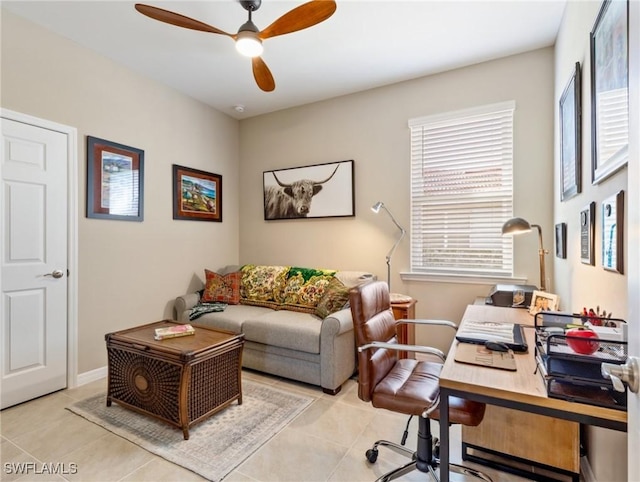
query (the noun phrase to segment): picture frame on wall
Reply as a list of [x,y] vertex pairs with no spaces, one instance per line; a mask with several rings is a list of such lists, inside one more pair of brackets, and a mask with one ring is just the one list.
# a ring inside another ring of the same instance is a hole
[[580,211],[580,253],[582,263],[591,265],[595,265],[594,247],[595,237],[595,202],[592,202]]
[[566,223],[559,223],[555,225],[555,237],[556,257],[562,259],[566,259],[567,255],[566,251],[567,233],[567,227]]
[[139,149],[92,136],[87,136],[87,182],[86,217],[93,218],[142,222],[144,217],[143,205],[144,195],[144,151]]
[[582,162],[581,149],[581,69],[580,62],[576,62],[573,72],[564,90],[559,103],[560,127],[560,145],[561,167],[560,177],[561,181],[561,201],[565,201],[581,192],[581,166]]
[[264,220],[302,219],[338,217],[355,217],[354,168],[354,160],[343,161],[267,171],[263,171]]
[[628,10],[628,1],[604,0],[590,35],[591,89],[591,99],[592,131],[591,136],[592,158],[592,183],[597,184],[609,177],[627,164],[628,158]]
[[222,176],[217,174],[173,164],[173,219],[183,220],[222,222]]
[[603,200],[602,205],[602,261],[604,269],[623,274],[624,268],[623,257],[624,223],[624,191],[619,191],[618,193]]

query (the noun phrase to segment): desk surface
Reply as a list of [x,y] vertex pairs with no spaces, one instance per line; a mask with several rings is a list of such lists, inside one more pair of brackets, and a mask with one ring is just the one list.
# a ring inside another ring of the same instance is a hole
[[593,417],[616,422],[627,423],[627,412],[623,411],[552,398],[548,398],[545,385],[541,377],[536,371],[535,354],[535,335],[533,327],[534,320],[527,310],[478,305],[469,305],[464,313],[462,323],[467,320],[515,323],[526,325],[524,330],[529,348],[528,353],[515,355],[517,368],[515,372],[459,363],[454,361],[455,352],[458,342],[454,340],[440,376],[440,388],[487,396],[519,404],[535,406]]

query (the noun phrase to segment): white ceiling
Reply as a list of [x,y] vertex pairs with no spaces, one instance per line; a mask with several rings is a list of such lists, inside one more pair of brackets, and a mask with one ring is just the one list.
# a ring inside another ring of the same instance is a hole
[[[263,58],[275,78],[276,90],[270,93],[260,91],[253,78],[250,60],[237,54],[232,40],[224,36],[185,29],[155,21],[137,12],[130,1],[50,1],[2,1],[2,7],[39,24],[142,74],[174,88],[223,112],[240,119],[406,80],[552,45],[555,40],[567,0],[512,0],[494,1],[472,0],[423,0],[403,1],[337,0],[337,12],[326,21],[308,29],[265,40]],[[140,0],[145,3],[179,13],[232,33],[247,19],[247,13],[236,0],[192,1],[167,1]],[[261,29],[306,0],[263,0],[262,6],[253,15],[253,22]],[[244,113],[235,112],[235,105],[245,105]]]

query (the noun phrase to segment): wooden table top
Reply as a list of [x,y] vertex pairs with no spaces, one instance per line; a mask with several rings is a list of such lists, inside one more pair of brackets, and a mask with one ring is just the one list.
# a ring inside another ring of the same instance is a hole
[[534,318],[524,309],[495,307],[487,305],[469,305],[465,311],[461,325],[466,321],[486,321],[510,323],[518,323],[525,326],[524,331],[529,348],[527,353],[515,354],[517,370],[514,372],[460,363],[454,360],[455,351],[459,342],[454,339],[440,377],[440,387],[494,397],[500,399],[597,417],[627,423],[627,412],[548,397],[545,385],[540,374],[536,372]]
[[157,340],[154,339],[155,329],[173,326],[183,324],[173,320],[163,320],[111,333],[106,335],[107,340],[129,343],[168,352],[196,354],[200,352],[210,350],[236,339],[243,339],[244,335],[215,329],[192,323],[196,333],[193,335]]

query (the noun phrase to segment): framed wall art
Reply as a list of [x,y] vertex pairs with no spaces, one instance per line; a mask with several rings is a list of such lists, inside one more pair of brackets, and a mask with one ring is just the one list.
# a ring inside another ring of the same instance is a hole
[[619,191],[618,193],[602,201],[602,255],[603,267],[607,270],[615,271],[622,274],[624,265],[623,260],[624,212],[624,191]]
[[560,145],[561,167],[560,177],[561,181],[561,201],[567,200],[581,192],[581,72],[580,63],[576,61],[574,70],[559,102],[560,128]]
[[87,136],[87,194],[86,217],[93,218],[133,221],[143,222],[144,151],[139,149],[91,136]]
[[591,265],[595,265],[594,247],[595,235],[595,202],[592,202],[580,212],[580,254],[582,263]]
[[263,172],[264,214],[264,220],[270,220],[315,218],[338,217],[349,217],[355,215],[354,173],[354,160],[343,161],[292,168],[267,171]]
[[222,222],[222,176],[199,170],[173,164],[173,219]]
[[563,259],[566,259],[567,255],[566,252],[567,232],[566,227],[566,223],[560,223],[555,225],[555,237],[556,257]]
[[591,136],[592,150],[592,184],[598,184],[627,164],[628,156],[628,1],[604,0],[590,35],[591,88],[592,132]]

